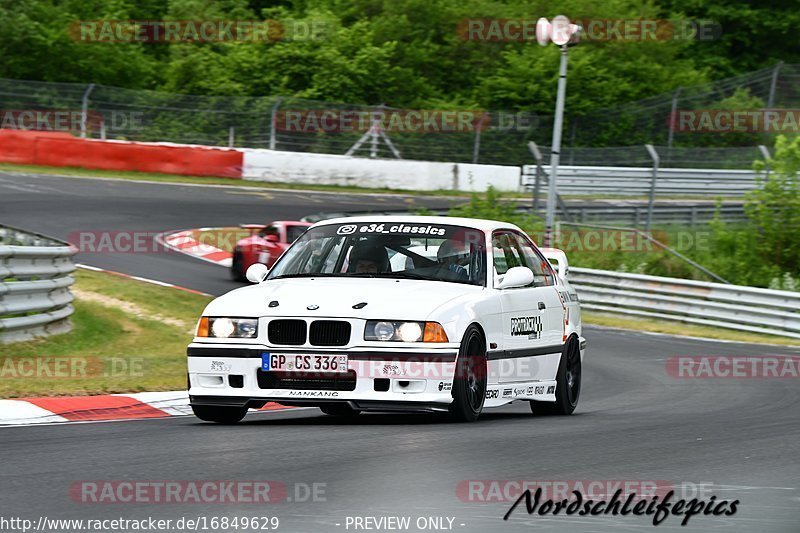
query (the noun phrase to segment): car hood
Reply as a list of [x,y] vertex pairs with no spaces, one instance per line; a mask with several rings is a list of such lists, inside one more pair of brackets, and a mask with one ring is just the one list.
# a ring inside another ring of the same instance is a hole
[[[455,283],[419,280],[360,278],[356,279],[338,278],[299,278],[267,281],[261,284],[235,290],[216,299],[207,306],[204,316],[288,316],[333,317],[372,319],[396,319],[425,320],[439,307],[454,299],[469,293],[482,291],[483,287]],[[354,309],[353,305],[367,303],[360,309]],[[267,306],[273,301],[279,302],[275,308]],[[308,308],[317,306],[317,310]]]

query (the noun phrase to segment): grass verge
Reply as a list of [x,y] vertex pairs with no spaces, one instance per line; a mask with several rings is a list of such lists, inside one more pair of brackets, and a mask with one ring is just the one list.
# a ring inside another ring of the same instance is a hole
[[76,297],[72,332],[27,342],[0,345],[0,397],[7,398],[40,396],[81,395],[183,389],[186,385],[186,345],[191,341],[194,325],[210,297],[202,296],[103,273],[78,270],[74,290]]
[[588,311],[582,311],[582,319],[584,324],[664,334],[687,337],[698,337],[737,342],[759,344],[773,344],[791,346],[800,346],[800,339],[746,332],[714,327],[651,319],[632,318]]

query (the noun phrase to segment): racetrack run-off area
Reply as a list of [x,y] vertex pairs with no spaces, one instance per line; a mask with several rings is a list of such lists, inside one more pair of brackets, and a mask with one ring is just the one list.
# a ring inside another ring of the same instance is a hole
[[[477,424],[455,425],[436,415],[365,414],[350,421],[323,415],[315,408],[251,414],[238,426],[211,425],[183,416],[131,421],[0,428],[0,440],[6,455],[0,475],[3,484],[2,507],[17,516],[74,519],[98,518],[280,517],[279,531],[347,531],[348,517],[371,515],[451,518],[454,531],[621,531],[653,528],[651,518],[630,516],[528,516],[522,505],[504,522],[516,481],[536,481],[574,485],[595,482],[601,491],[621,482],[675,489],[678,496],[740,500],[738,513],[730,517],[694,516],[685,528],[677,517],[668,517],[658,530],[795,532],[800,521],[800,462],[800,381],[790,378],[700,379],[671,375],[667,362],[676,356],[799,355],[797,348],[717,342],[586,326],[587,348],[580,405],[572,417],[534,417],[524,402],[487,412]],[[268,190],[0,174],[0,221],[67,240],[75,233],[125,232],[142,235],[144,249],[129,252],[80,251],[76,262],[218,295],[238,287],[224,267],[152,245],[155,234],[197,227],[231,227],[243,222],[295,219],[321,211],[447,207],[453,199]],[[234,504],[175,502],[101,504],[91,498],[92,488],[119,481],[269,480],[278,501]]]

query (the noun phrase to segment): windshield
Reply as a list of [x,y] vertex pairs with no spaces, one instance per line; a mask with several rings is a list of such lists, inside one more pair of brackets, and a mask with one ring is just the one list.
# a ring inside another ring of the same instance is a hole
[[483,231],[459,226],[388,222],[362,223],[355,224],[339,224],[322,226],[309,230],[288,249],[270,272],[268,279],[317,276],[406,278],[449,282],[485,286],[486,270],[485,236]]

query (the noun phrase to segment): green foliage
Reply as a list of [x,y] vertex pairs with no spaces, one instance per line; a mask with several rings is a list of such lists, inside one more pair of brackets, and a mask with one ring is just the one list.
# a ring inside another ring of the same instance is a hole
[[472,193],[469,202],[463,205],[452,208],[448,216],[502,221],[511,223],[516,225],[526,232],[533,235],[539,233],[543,228],[540,220],[525,212],[518,210],[516,202],[507,198],[500,192],[490,185],[485,193]]
[[[469,39],[463,29],[467,19],[537,18],[563,12],[576,18],[622,19],[687,17],[712,19],[722,23],[723,35],[713,42],[675,39],[653,42],[583,42],[572,50],[567,108],[573,116],[685,86],[762,67],[779,59],[799,62],[798,52],[775,38],[779,31],[800,25],[799,11],[788,6],[750,7],[743,1],[711,6],[697,0],[611,0],[601,4],[588,0],[570,0],[557,6],[543,0],[309,0],[274,3],[263,0],[170,0],[164,3],[153,0],[0,0],[0,77],[36,80],[88,82],[134,88],[147,88],[193,94],[230,95],[277,95],[401,107],[434,108],[464,107],[521,109],[550,115],[555,92],[558,49],[529,42],[497,42]],[[268,42],[222,42],[157,44],[137,43],[88,43],[76,40],[69,30],[77,20],[277,20],[290,27],[305,23],[324,29],[317,39],[290,39]]]
[[[712,238],[709,248],[697,254],[697,259],[724,278],[735,283],[780,289],[796,290],[800,276],[800,182],[798,175],[800,169],[800,136],[792,139],[780,135],[776,141],[773,158],[767,162],[771,169],[770,173],[761,177],[761,187],[747,194],[745,200],[746,222],[742,225],[727,224],[718,219],[711,224]],[[757,170],[765,171],[764,162],[757,161],[754,165]]]

